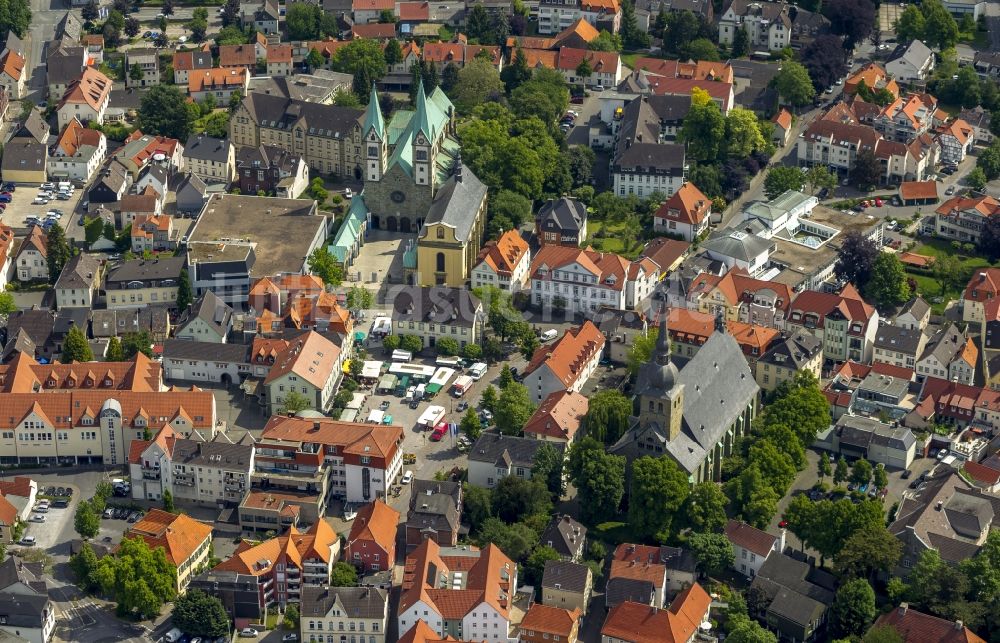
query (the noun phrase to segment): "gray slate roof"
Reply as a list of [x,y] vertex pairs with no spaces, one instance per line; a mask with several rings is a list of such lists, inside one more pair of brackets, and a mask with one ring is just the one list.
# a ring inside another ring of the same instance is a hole
[[33,108],[24,122],[15,132],[12,138],[30,138],[39,143],[47,143],[51,135],[50,127],[39,108]]
[[922,329],[911,329],[888,325],[883,325],[878,328],[874,344],[875,348],[912,355],[916,354],[923,336]]
[[916,319],[922,319],[930,310],[930,305],[926,300],[919,296],[915,296],[910,299],[902,308],[897,315],[897,319],[900,315],[909,314]]
[[410,286],[399,290],[394,300],[392,317],[394,321],[428,321],[453,325],[471,327],[475,324],[477,311],[482,307],[481,302],[465,288],[454,288],[439,286],[428,287]]
[[46,65],[47,83],[52,84],[63,84],[67,85],[81,77],[85,52],[85,48],[78,45],[75,41],[71,43],[64,40],[51,50],[47,58]]
[[916,443],[916,438],[908,428],[891,426],[874,419],[861,416],[849,415],[844,415],[838,421],[836,425],[840,441],[855,446],[867,448],[872,445],[878,445],[901,450],[907,450]]
[[551,560],[545,562],[542,581],[542,588],[558,588],[562,590],[581,594],[585,592],[589,569],[586,565],[560,560]]
[[245,97],[243,102],[254,119],[262,127],[273,129],[290,130],[292,125],[302,120],[307,129],[315,130],[310,132],[310,136],[344,139],[349,136],[355,126],[360,127],[360,121],[364,113],[362,109],[291,100],[282,96],[270,95],[258,93],[250,93]]
[[636,602],[647,605],[653,602],[656,590],[652,582],[622,577],[616,577],[608,580],[605,592],[605,603],[609,608],[627,601]]
[[0,593],[15,584],[20,583],[42,595],[47,594],[47,583],[42,579],[43,571],[41,565],[36,563],[25,563],[17,558],[11,557],[0,563]]
[[[588,529],[569,515],[557,515],[548,523],[539,540],[543,544],[550,544],[560,555],[571,557],[576,555],[586,538]],[[541,442],[541,440],[531,440]]]
[[249,468],[254,447],[250,445],[231,443],[225,435],[221,434],[211,441],[192,439],[178,439],[174,441],[172,461],[197,466],[208,466],[225,469],[240,470]]
[[799,625],[805,625],[819,618],[834,600],[834,581],[831,575],[816,569],[811,568],[809,564],[782,554],[768,556],[754,580],[751,587],[759,589],[770,602],[769,611]]
[[[550,199],[542,205],[536,217],[540,230],[557,229],[564,233],[569,232],[579,233],[585,225],[587,220],[586,206],[579,200],[568,197],[564,197],[557,199]],[[552,229],[551,224],[557,227]]]
[[727,228],[712,233],[708,239],[703,242],[702,248],[707,251],[716,255],[729,257],[746,262],[750,262],[775,244],[771,241],[755,234],[749,234],[743,231]]
[[487,188],[468,167],[463,167],[459,160],[453,174],[439,188],[425,218],[424,227],[420,233],[421,238],[426,235],[427,226],[440,223],[454,228],[456,237],[460,241],[469,240],[475,220],[475,213],[478,212],[487,194]]
[[928,58],[933,56],[933,52],[921,40],[914,40],[907,45],[900,44],[890,56],[887,62],[894,62],[901,59],[907,63],[913,65],[919,69],[927,62]]
[[420,529],[432,529],[436,531],[458,531],[460,526],[460,512],[458,507],[461,497],[461,483],[445,481],[423,480],[413,479],[406,525]]
[[186,258],[182,256],[167,256],[150,260],[138,259],[120,264],[110,271],[107,278],[107,284],[108,288],[118,287],[119,288],[132,281],[145,282],[178,279],[182,270],[185,266]]
[[207,360],[222,363],[231,363],[244,364],[249,363],[249,345],[212,342],[202,342],[185,339],[167,339],[164,343],[163,353],[164,359],[174,359],[203,361]]
[[230,142],[225,138],[217,138],[202,134],[196,134],[189,137],[184,147],[184,157],[199,160],[220,163],[227,163],[229,156]]
[[944,365],[948,366],[963,350],[967,340],[966,335],[954,324],[950,323],[937,331],[928,341],[919,357],[920,361],[933,356]]
[[200,319],[207,324],[218,334],[225,337],[232,323],[233,309],[210,290],[206,291],[192,306],[190,316],[186,316],[178,322],[178,331],[182,330],[189,322],[195,319]]
[[790,335],[785,334],[768,349],[759,361],[795,370],[799,370],[822,350],[822,342],[808,331],[800,328]]
[[52,609],[48,595],[29,595],[0,593],[0,617],[7,628],[29,628],[38,629],[43,626],[45,612]]
[[102,262],[101,256],[84,253],[80,253],[72,258],[64,267],[55,285],[55,290],[66,289],[88,289],[93,285],[95,276],[100,270]]
[[542,445],[549,444],[560,450],[564,449],[564,445],[552,443],[534,439],[509,436],[496,432],[487,431],[482,433],[470,449],[468,457],[470,461],[483,462],[491,464],[495,463],[499,466],[515,466],[529,467],[533,466],[535,455]]
[[358,618],[378,620],[386,619],[386,612],[389,595],[386,590],[375,587],[326,587],[305,584],[302,588],[301,605],[301,617],[325,617],[338,602],[349,618]]
[[5,172],[28,171],[44,171],[46,167],[47,153],[47,146],[32,139],[24,138],[11,140],[4,148],[0,167]]

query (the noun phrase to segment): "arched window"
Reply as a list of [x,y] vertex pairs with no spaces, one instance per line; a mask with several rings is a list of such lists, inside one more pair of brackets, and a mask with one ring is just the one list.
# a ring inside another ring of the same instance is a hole
[[445,254],[442,252],[438,252],[436,256],[436,272],[445,272]]
[[439,227],[436,232],[436,235],[437,239],[444,239],[445,235],[443,227]]

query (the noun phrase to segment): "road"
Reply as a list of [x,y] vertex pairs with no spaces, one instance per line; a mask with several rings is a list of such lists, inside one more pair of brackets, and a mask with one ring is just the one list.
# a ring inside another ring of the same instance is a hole
[[44,62],[45,50],[47,42],[54,39],[56,26],[67,12],[67,5],[61,0],[30,0],[32,15],[32,22],[28,37],[29,58],[28,63],[31,71],[29,80],[27,97],[37,104],[46,99],[46,80],[44,68]]

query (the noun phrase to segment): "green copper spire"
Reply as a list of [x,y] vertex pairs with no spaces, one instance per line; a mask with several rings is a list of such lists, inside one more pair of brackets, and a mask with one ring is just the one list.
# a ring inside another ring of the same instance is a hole
[[418,89],[416,100],[416,113],[414,117],[414,122],[417,126],[413,133],[423,132],[428,141],[433,141],[435,135],[431,124],[427,106],[427,100],[422,80],[421,79]]
[[385,136],[385,127],[374,83],[373,83],[370,95],[370,99],[366,115],[364,130],[366,136],[370,128],[374,128],[376,133],[379,138],[384,140]]

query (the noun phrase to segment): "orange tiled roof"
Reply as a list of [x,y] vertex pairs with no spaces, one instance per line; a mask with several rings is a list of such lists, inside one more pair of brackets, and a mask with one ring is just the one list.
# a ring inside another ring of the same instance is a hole
[[374,542],[386,551],[391,551],[395,544],[397,528],[401,514],[378,498],[359,509],[352,525],[348,539],[348,543],[353,543],[359,540],[366,540]]
[[[328,565],[331,561],[331,547],[338,541],[338,536],[326,520],[320,519],[304,532],[292,526],[283,534],[255,545],[243,540],[230,558],[215,567],[215,571],[231,571],[256,576],[260,576],[270,572],[276,563],[284,563],[287,567],[289,562],[301,570],[304,560],[320,560]],[[268,561],[265,566],[261,561]]]
[[510,277],[517,266],[529,252],[529,245],[516,230],[508,230],[495,241],[488,242],[479,255],[479,260],[485,262],[496,274]]
[[11,502],[6,499],[6,497],[0,496],[0,523],[12,528],[18,519],[18,514],[17,510]]
[[901,200],[926,199],[932,199],[936,200],[938,198],[937,185],[937,181],[907,181],[900,184],[899,192]]
[[95,111],[99,111],[101,107],[108,98],[112,89],[112,81],[105,75],[95,68],[89,67],[83,70],[81,78],[73,82],[67,89],[60,103],[60,107],[67,104],[85,104]]
[[47,256],[47,236],[39,225],[31,228],[28,234],[22,241],[18,248],[17,253],[19,255],[26,250],[33,249],[40,253],[43,257]]
[[584,11],[598,13],[617,14],[620,10],[620,6],[617,0],[582,0],[581,5],[581,9]]
[[588,319],[579,327],[570,329],[551,346],[542,346],[536,350],[529,363],[524,369],[524,374],[529,375],[544,364],[548,366],[553,375],[569,388],[582,373],[581,369],[588,360],[601,351],[605,343],[605,338],[598,328]]
[[524,426],[523,431],[526,435],[533,434],[555,438],[561,440],[573,441],[589,408],[589,399],[578,392],[562,390],[550,393]]
[[371,23],[369,24],[356,24],[352,26],[352,38],[368,38],[382,40],[394,39],[396,36],[396,23]]
[[791,114],[786,109],[782,108],[772,119],[773,122],[787,131],[791,128],[793,119]]
[[644,70],[649,74],[670,78],[677,78],[699,80],[710,80],[730,83],[734,83],[734,73],[730,64],[722,62],[666,60],[658,58],[638,57],[631,66],[636,70]]
[[434,61],[440,65],[452,62],[463,64],[474,59],[479,52],[485,50],[489,54],[493,64],[497,65],[501,59],[501,51],[499,47],[492,46],[469,45],[462,43],[449,42],[451,43],[436,42],[438,43],[425,43],[423,47],[423,58],[427,61]]
[[221,45],[219,48],[219,67],[255,67],[257,58],[255,45],[249,44],[241,44],[239,45]]
[[0,72],[4,73],[16,81],[20,80],[22,76],[25,64],[25,59],[19,54],[13,50],[9,50],[0,62]]
[[126,537],[140,537],[153,549],[163,546],[168,560],[176,566],[184,565],[206,540],[211,540],[212,527],[182,514],[172,514],[159,509],[151,509],[141,520],[128,529]]
[[931,641],[935,643],[987,643],[983,639],[959,623],[929,615],[901,605],[900,607],[882,615],[875,621],[875,626],[886,626],[896,631],[901,636],[904,643],[923,643]]
[[270,418],[262,433],[261,440],[281,440],[291,442],[307,442],[338,446],[339,453],[387,458],[394,454],[403,437],[402,427],[396,426],[377,425],[362,423],[342,422],[325,418],[319,419],[307,419],[275,415]]
[[569,610],[544,605],[540,603],[533,603],[525,615],[520,626],[521,630],[527,630],[555,635],[566,638],[572,634],[577,625],[580,618],[579,609]]
[[215,90],[242,87],[247,83],[248,73],[246,68],[240,67],[238,68],[214,68],[206,70],[191,71],[188,76],[188,90],[190,94],[207,90]]
[[266,385],[292,372],[319,389],[323,389],[335,370],[341,349],[317,332],[310,331],[304,335],[292,340],[284,351],[277,356],[273,365],[264,381]]
[[292,46],[289,44],[268,45],[266,60],[269,63],[291,63],[293,58],[292,51]]
[[697,225],[701,223],[710,215],[712,203],[693,183],[687,182],[659,207],[654,217],[672,220],[691,225]]
[[64,364],[58,362],[39,364],[29,355],[20,353],[7,364],[0,365],[0,393],[30,393],[39,394],[62,391],[69,389],[84,390],[92,389],[105,390],[122,390],[138,392],[159,392],[162,376],[160,364],[139,353],[131,360],[122,362],[97,362]]
[[32,479],[24,476],[16,476],[11,480],[4,480],[0,481],[0,494],[26,498],[30,498],[32,483]]
[[400,2],[398,6],[398,17],[400,21],[425,21],[429,20],[429,2]]

